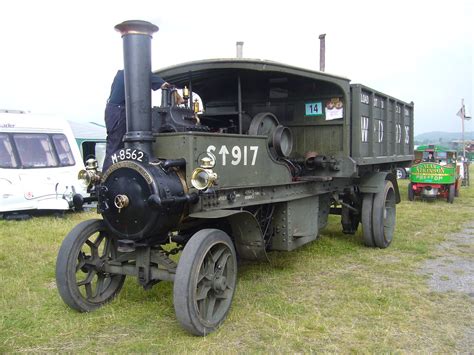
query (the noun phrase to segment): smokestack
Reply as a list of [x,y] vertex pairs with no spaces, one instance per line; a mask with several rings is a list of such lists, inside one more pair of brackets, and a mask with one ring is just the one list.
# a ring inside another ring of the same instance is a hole
[[153,138],[152,131],[151,108],[151,41],[153,33],[158,31],[158,27],[149,22],[137,20],[123,22],[115,26],[115,29],[121,33],[123,41],[124,61],[125,92],[126,100],[126,123],[127,131],[124,138],[125,147],[131,147],[139,149],[150,155],[152,154],[152,144]]
[[243,48],[244,42],[240,41],[236,42],[236,57],[239,58],[243,58]]
[[320,36],[319,34],[320,44],[320,71],[324,72],[325,70],[325,38],[326,34],[321,34]]

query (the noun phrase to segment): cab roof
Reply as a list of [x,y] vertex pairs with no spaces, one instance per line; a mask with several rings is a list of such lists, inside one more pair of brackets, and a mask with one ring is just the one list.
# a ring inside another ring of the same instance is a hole
[[350,81],[348,78],[327,73],[298,67],[268,60],[244,58],[220,58],[216,59],[210,59],[187,62],[163,68],[154,72],[159,75],[165,80],[178,85],[188,82],[190,78],[194,80],[206,79],[210,75],[210,71],[222,72],[223,71],[245,71],[272,72],[293,75],[322,81],[331,82],[342,87],[348,86]]

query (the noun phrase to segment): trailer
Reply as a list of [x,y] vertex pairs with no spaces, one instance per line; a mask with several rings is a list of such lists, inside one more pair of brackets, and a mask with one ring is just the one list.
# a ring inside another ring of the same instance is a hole
[[85,168],[69,124],[62,118],[27,113],[22,111],[2,110],[0,114],[0,214],[22,213],[42,210],[65,211],[73,207],[72,199],[75,194],[87,194],[85,185],[78,178],[78,172]]
[[[313,241],[327,224],[329,214],[341,215],[342,232],[354,235],[362,223],[363,242],[369,247],[386,248],[392,243],[396,221],[396,205],[400,199],[395,171],[413,161],[413,131],[414,105],[338,76],[269,61],[237,58],[194,61],[159,70],[157,74],[181,89],[182,100],[177,99],[178,90],[174,87],[163,89],[160,107],[151,106],[151,38],[157,27],[145,21],[127,21],[116,26],[122,35],[124,47],[127,132],[124,137],[125,147],[111,154],[112,166],[102,174],[91,169],[82,176],[97,192],[97,206],[102,218],[82,222],[67,235],[59,251],[56,267],[57,289],[67,305],[81,312],[94,310],[112,299],[120,290],[126,276],[135,277],[146,290],[160,281],[172,281],[175,312],[179,323],[192,334],[203,336],[217,329],[224,321],[230,309],[236,286],[238,258],[265,262],[268,252],[293,250]],[[181,252],[178,263],[169,256]]]

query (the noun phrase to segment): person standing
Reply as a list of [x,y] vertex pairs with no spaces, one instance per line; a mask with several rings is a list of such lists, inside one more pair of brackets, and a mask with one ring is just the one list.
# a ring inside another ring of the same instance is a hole
[[[114,78],[111,88],[110,94],[106,105],[104,117],[107,135],[106,142],[106,153],[102,171],[104,172],[112,165],[111,156],[114,152],[124,147],[123,138],[126,132],[126,120],[125,97],[125,93],[124,70],[118,70]],[[169,87],[169,84],[156,74],[152,74],[151,79],[151,88],[155,91],[159,89],[163,89]]]

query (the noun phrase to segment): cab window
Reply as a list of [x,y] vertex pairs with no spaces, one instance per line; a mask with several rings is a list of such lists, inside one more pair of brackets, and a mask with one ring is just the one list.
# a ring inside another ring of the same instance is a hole
[[447,164],[447,152],[437,152],[436,155],[436,161],[443,165]]

